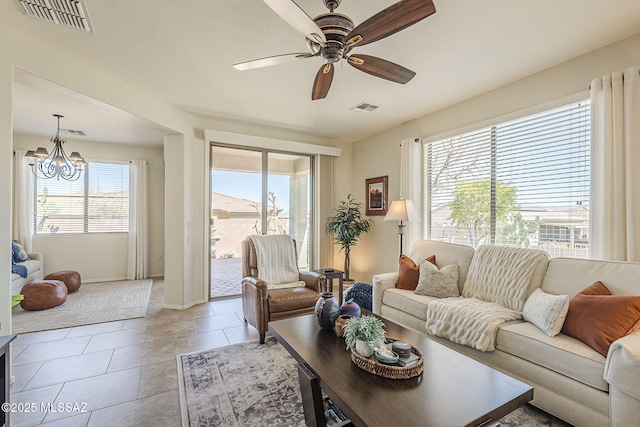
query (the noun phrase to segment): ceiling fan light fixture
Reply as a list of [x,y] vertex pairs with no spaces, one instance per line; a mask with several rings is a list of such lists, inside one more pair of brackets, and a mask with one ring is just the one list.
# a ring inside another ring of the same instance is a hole
[[[307,46],[311,53],[309,57],[321,56],[325,63],[317,72],[312,91],[312,101],[325,98],[330,88],[334,73],[333,64],[345,59],[349,65],[370,75],[397,83],[406,84],[417,74],[413,71],[392,62],[370,55],[349,56],[353,47],[366,45],[394,34],[410,26],[435,13],[435,7],[432,0],[401,0],[382,10],[356,26],[349,16],[334,11],[340,4],[342,0],[323,0],[324,5],[329,8],[330,12],[319,15],[312,19],[296,4],[295,0],[262,0],[292,27],[305,35]],[[297,54],[288,54],[254,60],[232,65],[237,69],[242,70],[267,66],[302,58]],[[331,65],[330,72],[324,65]]]

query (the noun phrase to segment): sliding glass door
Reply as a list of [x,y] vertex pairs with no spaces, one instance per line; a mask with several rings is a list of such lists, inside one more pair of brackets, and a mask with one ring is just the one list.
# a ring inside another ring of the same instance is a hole
[[296,241],[300,269],[309,269],[312,256],[312,207],[313,157],[306,155],[240,148],[213,144],[211,148],[211,212],[210,216],[211,232],[211,297],[235,296],[241,294],[241,241],[251,234],[290,234]]
[[267,158],[267,192],[266,226],[262,229],[268,234],[289,234],[296,242],[299,268],[303,270],[309,269],[311,252],[310,238],[311,234],[311,191],[311,157],[298,155],[274,153],[265,153]]

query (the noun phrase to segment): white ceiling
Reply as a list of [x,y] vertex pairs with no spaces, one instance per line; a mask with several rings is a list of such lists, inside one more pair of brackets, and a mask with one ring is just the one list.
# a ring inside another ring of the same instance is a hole
[[[231,67],[235,63],[273,55],[307,51],[303,36],[290,27],[261,0],[85,0],[95,33],[85,33],[25,16],[14,1],[0,2],[0,23],[16,27],[179,108],[199,116],[283,128],[337,140],[357,140],[501,86],[640,32],[640,0],[434,0],[437,13],[390,37],[353,50],[354,52],[378,56],[416,71],[416,77],[404,86],[364,74],[343,62],[337,65],[332,87],[325,100],[311,101],[311,88],[322,59],[313,58],[256,70],[238,71]],[[62,128],[81,129],[103,141],[161,143],[162,131],[107,105],[29,75],[18,73],[14,104],[15,130],[21,132],[41,131],[48,136],[54,129],[53,113],[64,114]],[[344,0],[336,11],[350,16],[357,24],[396,1],[392,0]],[[321,0],[299,0],[295,2],[312,17],[327,11]],[[372,113],[358,113],[349,109],[362,101],[381,107]]]

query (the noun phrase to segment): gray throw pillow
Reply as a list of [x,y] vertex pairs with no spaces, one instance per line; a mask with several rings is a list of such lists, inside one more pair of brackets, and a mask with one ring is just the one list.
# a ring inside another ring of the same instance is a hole
[[439,298],[456,297],[460,296],[458,288],[458,265],[454,264],[444,266],[440,269],[432,263],[423,261],[420,266],[420,273],[417,287],[414,292],[415,294],[435,297]]

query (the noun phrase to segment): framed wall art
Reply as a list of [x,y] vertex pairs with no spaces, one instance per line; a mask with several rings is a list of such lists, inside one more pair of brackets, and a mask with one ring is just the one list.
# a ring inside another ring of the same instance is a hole
[[387,207],[388,189],[388,176],[383,176],[374,178],[366,179],[366,193],[367,197],[366,204],[366,215],[386,215],[388,206]]

